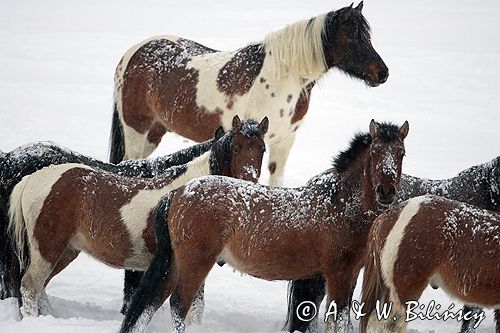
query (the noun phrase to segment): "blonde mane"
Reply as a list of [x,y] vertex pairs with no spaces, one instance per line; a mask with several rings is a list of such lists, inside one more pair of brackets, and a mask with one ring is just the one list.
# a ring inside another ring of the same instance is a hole
[[288,75],[301,79],[302,78],[315,80],[328,69],[327,67],[323,49],[322,37],[324,33],[326,13],[311,19],[300,21],[270,34],[265,37],[263,44],[266,52],[273,62],[276,73],[276,78],[280,79]]

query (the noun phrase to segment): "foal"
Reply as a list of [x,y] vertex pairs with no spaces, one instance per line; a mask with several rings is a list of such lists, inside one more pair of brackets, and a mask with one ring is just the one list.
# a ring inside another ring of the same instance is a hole
[[33,173],[47,166],[68,163],[78,163],[126,176],[140,178],[150,178],[161,175],[164,171],[173,166],[187,163],[211,149],[216,141],[220,139],[224,134],[222,127],[217,130],[215,138],[192,146],[172,154],[153,159],[137,160],[130,160],[115,164],[105,163],[93,158],[78,153],[50,142],[43,142],[33,143],[19,147],[9,152],[0,154],[0,300],[10,297],[20,298],[19,287],[20,277],[19,264],[7,231],[8,225],[8,201],[14,187],[25,176]]
[[[401,188],[396,198],[396,202],[402,202],[410,198],[427,194],[432,194],[467,203],[485,209],[500,212],[500,156],[488,162],[471,167],[461,172],[456,176],[448,179],[436,180],[419,178],[403,174],[401,178]],[[317,318],[309,322],[301,321],[296,314],[296,307],[304,301],[313,301],[318,307],[325,295],[325,283],[322,276],[314,279],[298,280],[290,282],[287,322],[285,329],[290,332],[299,331],[304,332],[309,329],[311,324],[316,322]],[[461,332],[472,332],[473,321],[463,320]],[[496,311],[497,325],[498,333],[500,333],[500,311]],[[464,311],[472,311],[468,306]],[[315,328],[310,330],[315,333]]]
[[[423,196],[411,199],[387,211],[376,219],[369,236],[369,241],[362,292],[362,297],[367,315],[360,320],[361,332],[404,332],[406,327],[405,312],[409,301],[417,301],[428,284],[437,285],[450,295],[466,303],[500,309],[500,215],[496,213],[459,202],[434,196]],[[377,299],[382,303],[392,302],[392,311],[388,320],[377,321],[374,311]]]
[[[21,265],[27,265],[21,284],[22,305],[21,312],[23,316],[38,315],[38,300],[49,280],[68,265],[82,251],[113,267],[144,271],[148,266],[156,247],[151,219],[151,211],[163,195],[196,177],[212,174],[231,176],[253,181],[258,179],[265,146],[263,139],[268,123],[266,118],[259,124],[250,120],[242,124],[236,116],[233,130],[215,144],[212,150],[186,164],[172,167],[159,177],[144,179],[125,177],[81,164],[70,164],[50,166],[24,178],[13,190],[9,212],[10,218],[10,228],[15,239]],[[29,263],[24,256],[25,244],[28,249]]]
[[399,182],[404,151],[404,139],[409,131],[407,122],[400,128],[391,124],[377,124],[372,120],[369,134],[358,134],[351,143],[351,147],[336,158],[334,167],[313,178],[302,188],[276,188],[243,182],[225,177],[204,177],[190,183],[163,199],[155,215],[158,250],[135,295],[120,330],[126,333],[147,324],[155,311],[173,291],[170,301],[176,332],[184,332],[184,320],[194,297],[213,265],[220,259],[243,272],[266,280],[286,280],[324,276],[327,282],[329,301],[335,300],[341,310],[337,322],[328,321],[329,328],[342,333],[349,325],[349,302],[363,258],[367,235],[373,220],[380,210],[393,201]]

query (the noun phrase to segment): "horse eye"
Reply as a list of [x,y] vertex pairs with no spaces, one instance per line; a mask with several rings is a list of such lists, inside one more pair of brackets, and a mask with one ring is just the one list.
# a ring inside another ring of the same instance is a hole
[[241,149],[241,145],[237,144],[233,146],[233,151],[237,152]]

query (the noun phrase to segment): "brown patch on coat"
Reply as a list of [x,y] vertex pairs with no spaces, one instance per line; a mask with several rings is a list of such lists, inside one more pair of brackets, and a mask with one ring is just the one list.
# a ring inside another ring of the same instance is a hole
[[216,52],[216,51],[190,40],[180,39],[176,42],[165,39],[159,39],[151,41],[140,47],[130,59],[124,75],[122,94],[122,106],[124,122],[140,133],[148,131],[156,120],[160,119],[164,127],[185,137],[198,142],[210,139],[215,131],[220,125],[222,110],[209,110],[196,104],[196,99],[198,76],[198,71],[191,68],[186,68],[187,63],[195,56]]
[[232,99],[231,99],[227,102],[226,107],[228,110],[232,110],[234,104],[234,100]]
[[276,166],[276,162],[271,162],[268,167],[270,172],[270,174],[274,174],[276,170],[277,164]]
[[266,79],[263,77],[260,78],[260,83],[262,83],[266,82]]
[[166,132],[167,131],[165,126],[158,122],[155,122],[153,126],[151,128],[148,133],[147,138],[149,142],[158,146],[163,136]]
[[[131,242],[129,233],[121,217],[120,209],[129,202],[141,189],[158,189],[167,185],[172,181],[172,177],[166,177],[150,179],[139,179],[124,177],[108,172],[75,167],[63,173],[53,186],[43,205],[35,224],[34,235],[38,241],[40,254],[48,261],[54,264],[58,261],[67,247],[77,250],[81,249],[97,259],[111,266],[121,268],[125,267],[126,261],[134,255],[134,246]],[[154,235],[153,224],[148,222],[146,229],[142,232],[146,235]],[[154,237],[145,239],[147,247],[151,254],[151,238],[154,243]]]
[[310,99],[309,101],[310,93],[311,91],[314,86],[314,83],[310,83],[301,94],[296,104],[295,109],[293,115],[291,119],[291,124],[293,124],[303,119],[303,118],[306,114],[308,110]]
[[280,117],[283,117],[284,115],[284,109],[280,109]]
[[289,94],[287,97],[287,103],[290,103],[293,97],[293,95]]
[[220,70],[217,79],[217,86],[219,91],[223,92],[226,96],[243,95],[245,94],[250,90],[261,70],[264,60],[264,53],[262,50],[261,45],[249,45],[237,51],[230,61],[227,62]]

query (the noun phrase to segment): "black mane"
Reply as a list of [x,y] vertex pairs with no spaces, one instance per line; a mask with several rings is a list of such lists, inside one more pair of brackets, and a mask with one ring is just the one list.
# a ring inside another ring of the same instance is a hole
[[[349,148],[339,153],[337,156],[333,158],[333,167],[340,173],[348,169],[351,163],[365,150],[372,144],[372,136],[368,133],[359,132],[354,135],[350,142]],[[389,122],[385,122],[381,123],[377,123],[379,127],[379,138],[386,143],[400,138],[399,126]]]
[[[230,164],[232,157],[232,149],[231,149],[234,136],[234,130],[232,129],[222,137],[216,142],[214,144],[210,158],[210,167],[211,173],[222,173],[225,171],[229,172]],[[259,123],[253,120],[242,120],[241,123],[241,128],[240,132],[244,135],[248,137],[256,137],[263,138],[264,135],[259,127]]]

